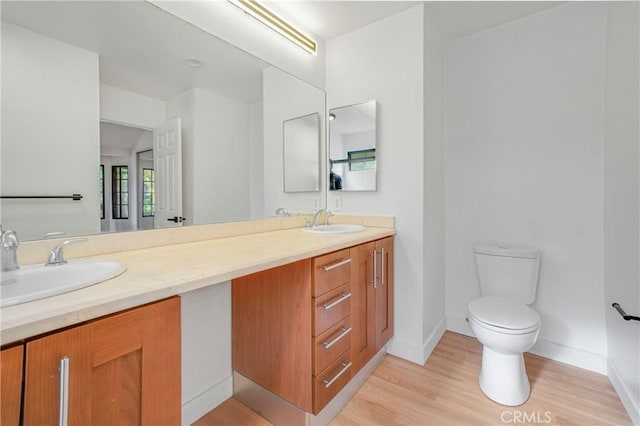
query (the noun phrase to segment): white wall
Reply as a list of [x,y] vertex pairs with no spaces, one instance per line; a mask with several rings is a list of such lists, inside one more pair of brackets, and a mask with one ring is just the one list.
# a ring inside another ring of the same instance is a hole
[[606,325],[609,363],[608,373],[634,424],[640,424],[640,324],[633,321],[624,321],[611,306],[616,301],[631,315],[640,315],[640,207],[640,156],[639,142],[640,138],[639,71],[640,34],[639,30],[640,8],[638,2],[613,2],[608,5],[606,100],[606,120],[604,154],[604,264]]
[[159,126],[165,122],[166,108],[165,102],[161,100],[145,96],[105,84],[100,84],[100,120],[118,124],[122,124],[151,130]]
[[[98,233],[100,224],[98,176],[99,172],[99,115],[98,58],[96,54],[61,42],[3,21],[2,26],[2,133],[1,194],[6,195],[69,195],[80,192],[84,197],[81,201],[61,200],[15,200],[2,200],[1,207],[2,224],[8,229],[16,230],[21,240],[38,239],[46,232],[63,231],[70,235]],[[62,101],[66,108],[60,107]]]
[[376,192],[330,192],[328,203],[330,210],[336,196],[341,197],[343,212],[350,214],[382,214],[395,216],[397,233],[395,240],[395,321],[394,337],[388,348],[389,352],[419,363],[424,362],[423,323],[424,308],[423,303],[424,286],[423,265],[424,260],[423,215],[424,130],[423,77],[423,6],[419,5],[411,9],[327,42],[327,60],[326,83],[329,109],[373,99],[377,100],[377,120],[378,188]]
[[194,87],[167,102],[167,118],[182,116],[183,123],[183,209],[187,224],[200,224],[250,219],[250,175],[249,168],[250,124],[249,105]]
[[227,282],[186,293],[181,295],[182,324],[182,424],[188,426],[232,395],[231,328],[231,283]]
[[[320,186],[320,191],[297,193],[284,193],[283,158],[283,121],[319,112],[321,133],[319,141],[324,141],[325,127],[325,95],[323,91],[275,67],[268,67],[263,74],[263,91],[264,189],[264,205],[266,214],[273,214],[277,208],[283,207],[292,212],[310,212],[324,205],[324,193],[326,186],[326,179],[321,179]],[[320,149],[320,158],[326,158],[325,147],[322,143]],[[326,172],[325,165],[321,164],[321,177]]]
[[469,333],[465,319],[467,302],[479,296],[472,246],[480,242],[532,245],[543,252],[537,298],[534,307],[542,316],[542,328],[534,352],[602,372],[606,353],[603,298],[603,125],[606,3],[572,2],[445,44],[446,219],[446,307],[448,327],[454,330]]
[[445,330],[445,172],[443,121],[443,51],[441,33],[439,26],[437,7],[431,4],[425,4],[424,23],[424,155],[423,219],[424,223],[422,236],[424,245],[422,270],[423,274],[423,326],[424,358],[429,355]]
[[285,190],[289,192],[303,192],[319,190],[320,168],[320,160],[319,156],[320,148],[320,125],[319,114],[313,114],[288,120],[283,123],[284,184]]
[[[293,18],[281,12],[280,15],[312,37],[318,42],[318,55],[310,54],[246,14],[237,7],[226,1],[204,1],[200,2],[176,1],[172,2],[151,0],[152,3],[182,19],[193,24],[214,35],[276,66],[301,78],[320,88],[324,88],[325,78],[325,42],[300,26]],[[277,8],[277,5],[270,4],[269,7]]]

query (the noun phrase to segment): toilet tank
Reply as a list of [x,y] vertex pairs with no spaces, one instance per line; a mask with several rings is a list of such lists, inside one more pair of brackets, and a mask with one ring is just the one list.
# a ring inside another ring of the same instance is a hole
[[474,249],[477,271],[480,284],[480,289],[483,296],[495,296],[518,300],[528,304],[535,302],[541,252],[532,248],[484,245],[476,245]]

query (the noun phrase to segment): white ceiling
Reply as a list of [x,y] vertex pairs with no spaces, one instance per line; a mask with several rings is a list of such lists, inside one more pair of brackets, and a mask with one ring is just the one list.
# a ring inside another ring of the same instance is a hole
[[[267,3],[317,35],[321,39],[328,40],[338,37],[423,3],[416,1],[330,1],[278,0]],[[542,1],[438,1],[425,3],[436,10],[440,21],[443,40],[448,41],[496,26],[554,6],[561,2]]]
[[[102,82],[151,97],[166,100],[192,87],[196,86],[248,103],[259,101],[262,96],[262,72],[269,64],[143,1],[1,1],[2,19],[100,54],[100,77]],[[329,40],[418,5],[412,1],[306,1],[281,0],[270,3],[287,17],[312,31],[322,39]],[[489,28],[556,5],[558,2],[427,2],[439,15],[445,41]],[[190,68],[182,62],[188,57],[198,57],[205,65],[200,68]]]

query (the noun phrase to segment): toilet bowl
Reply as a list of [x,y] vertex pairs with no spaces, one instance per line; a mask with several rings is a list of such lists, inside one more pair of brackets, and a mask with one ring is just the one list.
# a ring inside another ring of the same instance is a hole
[[516,406],[526,402],[530,394],[530,387],[525,368],[523,354],[535,344],[540,326],[540,317],[535,311],[523,303],[518,301],[494,297],[482,297],[469,303],[468,319],[472,330],[479,342],[483,344],[482,364],[479,379],[479,385],[484,394],[494,401],[506,406]]

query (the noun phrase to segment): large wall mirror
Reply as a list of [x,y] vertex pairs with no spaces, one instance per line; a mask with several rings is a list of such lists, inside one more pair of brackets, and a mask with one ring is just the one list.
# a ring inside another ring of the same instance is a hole
[[[325,93],[316,87],[144,1],[2,1],[1,5],[2,29],[2,123],[0,217],[4,229],[16,229],[21,240],[34,240],[56,231],[68,236],[253,219],[269,216],[279,206],[295,211],[310,211],[323,201],[324,194],[286,194],[283,187],[283,120],[316,113],[321,132],[325,118]],[[169,191],[162,183],[167,172],[178,170],[169,163],[158,164],[157,147],[177,146],[181,159],[173,165],[181,165],[181,184]],[[171,217],[159,221],[156,213],[164,201],[181,200]],[[11,196],[68,196],[81,193],[81,200],[58,198],[5,198]]]
[[377,154],[376,149],[376,100],[363,103],[330,109],[329,114],[329,166],[328,187],[329,191],[376,191]]

